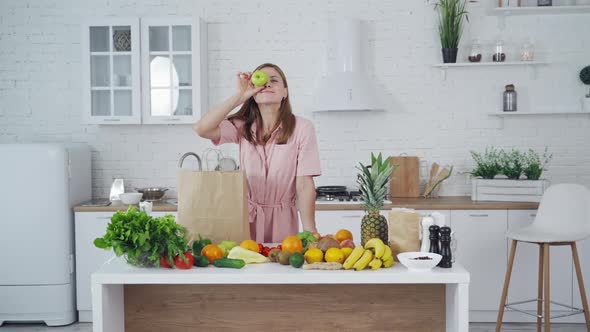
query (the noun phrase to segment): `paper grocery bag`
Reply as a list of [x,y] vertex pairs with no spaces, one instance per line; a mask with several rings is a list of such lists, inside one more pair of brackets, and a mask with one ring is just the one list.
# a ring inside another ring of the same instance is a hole
[[393,210],[389,212],[389,237],[390,247],[395,261],[398,261],[397,254],[405,252],[414,252],[420,250],[420,239],[419,241],[421,215],[417,212],[402,209],[398,211]]
[[178,213],[177,222],[188,229],[188,239],[198,239],[198,234],[209,239],[214,243],[218,243],[224,240],[231,240],[239,243],[244,240],[250,238],[248,210],[248,192],[246,178],[242,171],[221,172],[217,171],[199,171],[181,170],[179,174]]

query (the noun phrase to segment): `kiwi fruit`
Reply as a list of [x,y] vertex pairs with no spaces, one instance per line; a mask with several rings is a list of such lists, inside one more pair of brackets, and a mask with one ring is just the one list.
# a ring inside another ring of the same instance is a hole
[[278,260],[281,265],[288,265],[290,264],[289,259],[292,253],[287,251],[282,250],[278,255]]
[[278,256],[281,251],[282,250],[277,249],[273,249],[269,251],[268,256],[269,260],[272,262],[278,262]]

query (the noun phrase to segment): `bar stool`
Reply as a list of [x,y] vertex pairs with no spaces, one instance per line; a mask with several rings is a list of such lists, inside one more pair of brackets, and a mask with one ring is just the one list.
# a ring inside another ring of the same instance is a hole
[[[506,236],[512,239],[511,249],[499,309],[496,326],[496,332],[500,331],[505,308],[510,308],[511,305],[533,302],[537,302],[537,320],[537,331],[541,331],[541,325],[544,317],[545,332],[550,331],[550,302],[565,307],[575,310],[570,315],[584,313],[587,328],[590,332],[590,315],[576,246],[576,242],[590,236],[590,189],[577,184],[558,184],[550,187],[546,190],[541,200],[538,211],[533,223],[525,227],[512,231],[507,232]],[[583,309],[573,308],[569,306],[550,301],[550,246],[558,246],[561,245],[570,245],[582,302]],[[526,301],[506,303],[507,296],[516,249],[518,241],[539,244],[539,261],[538,298]]]

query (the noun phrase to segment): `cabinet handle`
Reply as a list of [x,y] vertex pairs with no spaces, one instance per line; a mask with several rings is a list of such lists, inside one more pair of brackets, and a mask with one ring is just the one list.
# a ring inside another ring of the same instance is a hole
[[103,121],[108,122],[118,122],[122,119],[116,119],[118,118],[113,119],[105,118],[107,119],[103,119]]
[[178,118],[171,118],[167,119],[164,119],[164,121],[179,121],[182,119]]
[[97,219],[111,219],[111,217],[105,216],[101,217],[97,217]]
[[362,218],[362,215],[345,215],[347,216],[342,216],[342,218]]
[[534,214],[530,214],[531,217],[536,217],[536,213],[532,213]]
[[487,217],[490,215],[486,214],[471,214],[468,216],[473,217]]

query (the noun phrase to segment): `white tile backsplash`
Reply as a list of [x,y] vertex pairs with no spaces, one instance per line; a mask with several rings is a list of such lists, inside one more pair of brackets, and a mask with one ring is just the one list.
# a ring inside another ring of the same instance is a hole
[[[220,103],[233,92],[235,71],[252,69],[262,62],[276,62],[287,73],[294,112],[315,121],[321,152],[323,175],[315,181],[317,185],[339,184],[354,185],[357,161],[368,160],[370,151],[421,156],[423,176],[432,162],[455,165],[456,173],[442,186],[441,195],[469,195],[470,187],[465,174],[472,166],[469,149],[483,150],[487,145],[541,150],[547,145],[555,156],[546,175],[554,182],[573,181],[590,185],[590,116],[522,117],[503,119],[486,115],[499,109],[504,85],[514,83],[519,96],[519,111],[551,111],[570,110],[578,106],[585,89],[578,78],[579,69],[590,64],[590,15],[521,16],[507,17],[504,29],[498,23],[498,18],[487,14],[497,1],[484,0],[470,6],[470,23],[466,24],[459,54],[460,61],[465,57],[473,38],[481,40],[484,60],[488,59],[497,39],[502,39],[511,51],[509,58],[516,57],[521,44],[529,38],[534,42],[537,59],[551,63],[538,69],[536,80],[527,67],[495,68],[459,68],[447,71],[447,80],[442,80],[440,70],[430,66],[441,61],[434,8],[426,1],[347,0],[337,1],[240,1],[236,0],[214,1],[163,0],[135,1],[93,1],[91,7],[84,2],[60,0],[44,1],[0,1],[0,142],[63,141],[87,142],[93,149],[93,184],[95,197],[106,197],[113,177],[124,177],[129,188],[154,185],[171,187],[168,195],[175,196],[178,157],[188,151],[203,153],[212,144],[195,136],[190,125],[95,126],[82,124],[80,24],[85,16],[137,16],[188,15],[199,16],[209,23],[209,99],[212,104]],[[311,113],[311,103],[317,79],[326,72],[326,21],[338,17],[355,17],[369,21],[367,71],[388,93],[390,109],[386,112],[347,114]],[[237,146],[224,146],[223,153],[237,157]]]

